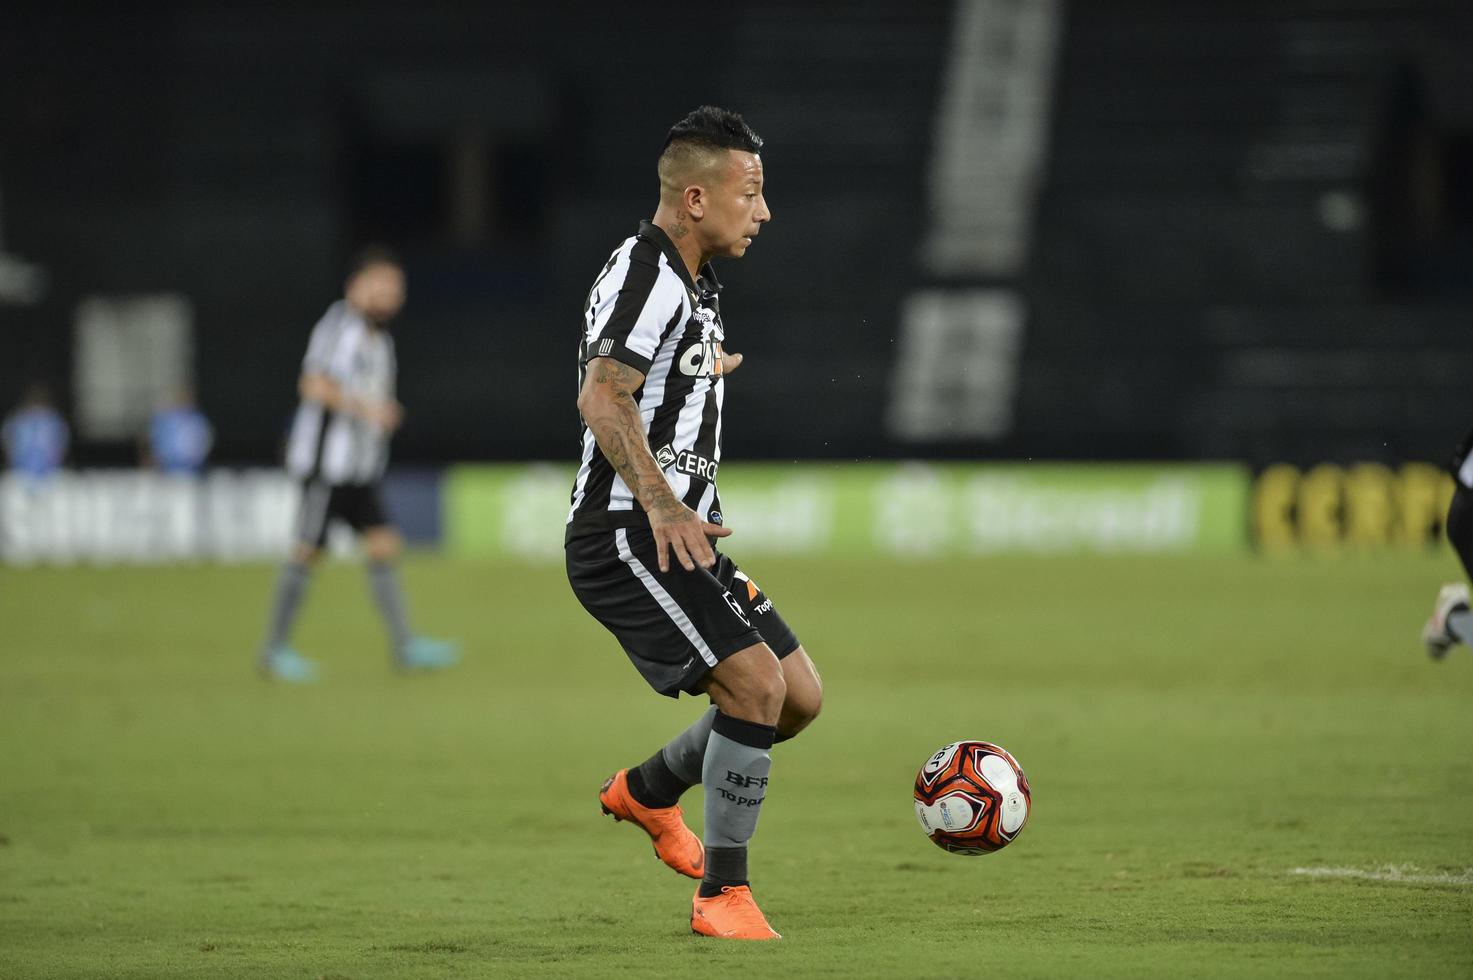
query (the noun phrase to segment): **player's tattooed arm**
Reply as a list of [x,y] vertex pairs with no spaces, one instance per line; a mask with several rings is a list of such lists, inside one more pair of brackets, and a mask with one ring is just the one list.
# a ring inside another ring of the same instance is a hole
[[707,535],[720,536],[730,531],[704,522],[677,498],[650,450],[635,393],[644,382],[644,373],[615,359],[599,357],[590,360],[577,407],[602,452],[648,514],[655,535],[661,571],[668,571],[667,544],[688,571],[698,563],[709,568],[715,560]]
[[589,362],[584,388],[579,399],[579,409],[605,456],[647,511],[661,511],[674,518],[670,505],[679,503],[655,460],[648,444],[635,394],[644,381],[644,374],[629,365],[610,358],[595,358]]

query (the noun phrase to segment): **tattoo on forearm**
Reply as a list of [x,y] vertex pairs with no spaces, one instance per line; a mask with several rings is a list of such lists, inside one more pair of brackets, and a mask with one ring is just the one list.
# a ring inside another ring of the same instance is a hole
[[674,494],[650,451],[633,391],[642,382],[637,371],[619,362],[601,358],[595,365],[594,382],[608,387],[611,398],[606,403],[611,410],[585,420],[604,455],[647,512],[658,516],[665,523],[695,519]]

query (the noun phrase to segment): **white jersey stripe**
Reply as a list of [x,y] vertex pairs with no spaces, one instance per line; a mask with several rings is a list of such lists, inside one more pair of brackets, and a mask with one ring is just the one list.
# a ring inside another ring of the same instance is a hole
[[627,529],[620,528],[615,531],[616,544],[619,556],[630,568],[675,624],[692,644],[705,662],[714,668],[718,662],[711,649],[681,608],[650,572],[646,566],[633,554],[628,542]]

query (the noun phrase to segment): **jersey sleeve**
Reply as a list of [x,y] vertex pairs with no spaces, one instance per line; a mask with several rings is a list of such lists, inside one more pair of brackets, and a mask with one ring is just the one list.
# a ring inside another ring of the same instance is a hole
[[597,298],[591,308],[583,361],[597,357],[610,357],[647,374],[660,342],[666,331],[685,311],[685,290],[677,276],[634,254],[630,259],[624,278],[617,291],[610,290],[609,295]]
[[302,366],[302,374],[325,374],[337,378],[334,360],[347,320],[341,302],[333,304],[313,328]]

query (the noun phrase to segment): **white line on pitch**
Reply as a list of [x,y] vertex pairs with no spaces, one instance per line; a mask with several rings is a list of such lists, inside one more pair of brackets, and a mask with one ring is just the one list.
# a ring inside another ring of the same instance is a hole
[[1459,872],[1439,872],[1425,871],[1417,866],[1388,864],[1372,869],[1345,867],[1299,867],[1291,869],[1290,873],[1294,875],[1317,878],[1355,879],[1415,884],[1473,885],[1473,868],[1466,868]]

